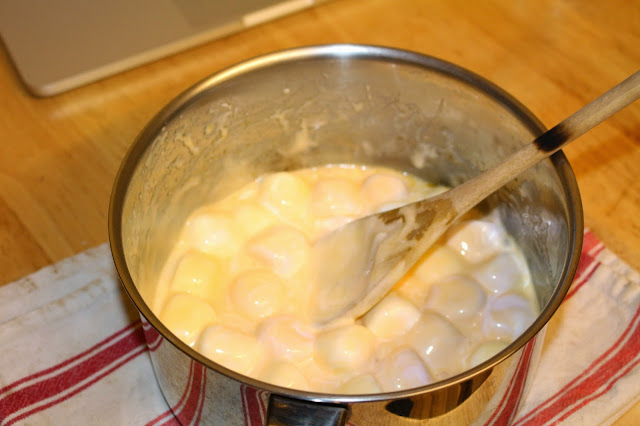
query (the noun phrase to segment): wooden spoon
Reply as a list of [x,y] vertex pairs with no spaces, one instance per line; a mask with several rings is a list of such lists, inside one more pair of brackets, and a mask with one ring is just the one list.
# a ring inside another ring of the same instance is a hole
[[311,250],[317,273],[312,302],[311,319],[317,326],[326,327],[343,320],[351,320],[364,314],[377,304],[449,227],[455,221],[491,194],[524,171],[546,158],[640,97],[640,70],[573,114],[554,127],[514,153],[501,163],[459,186],[436,196],[408,204],[392,210],[367,216],[346,224],[316,242]]

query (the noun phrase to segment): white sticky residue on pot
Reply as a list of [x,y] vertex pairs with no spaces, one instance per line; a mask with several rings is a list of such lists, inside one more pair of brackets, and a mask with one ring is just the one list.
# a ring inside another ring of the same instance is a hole
[[[292,143],[282,152],[287,156],[294,156],[302,154],[317,146],[317,142],[312,139],[310,135],[310,126],[306,118],[303,118],[300,125],[300,129],[295,134]],[[316,129],[323,124],[317,121],[313,126]]]
[[200,151],[200,148],[194,144],[191,134],[184,134],[177,136],[177,140],[185,146],[192,155],[198,155]]
[[411,164],[415,167],[419,169],[424,168],[427,164],[429,159],[434,159],[438,157],[438,153],[436,148],[434,146],[426,144],[419,144],[411,154],[410,157]]
[[288,115],[290,111],[288,110],[279,110],[272,114],[270,118],[275,120],[279,123],[282,128],[284,132],[288,132],[289,128],[289,122],[287,118],[287,114]]
[[220,114],[212,109],[208,112],[211,114],[215,114],[215,118],[205,126],[204,130],[204,134],[208,136],[214,135],[220,140],[224,139],[228,136],[230,122],[233,115],[237,110],[233,108],[233,106],[224,102],[219,105],[227,110],[221,114]]

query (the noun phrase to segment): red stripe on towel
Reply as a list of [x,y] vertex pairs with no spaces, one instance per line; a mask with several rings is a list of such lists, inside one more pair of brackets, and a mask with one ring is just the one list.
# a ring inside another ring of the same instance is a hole
[[1,389],[0,390],[0,398],[5,398],[2,396],[11,389],[31,380],[34,380],[45,375],[51,374],[57,370],[61,369],[74,362],[85,357],[86,357],[99,350],[106,345],[109,345],[121,335],[130,332],[131,330],[140,326],[140,322],[136,321],[88,349],[52,367],[33,374],[15,382]]
[[190,365],[190,369],[187,378],[185,389],[179,400],[175,405],[146,424],[146,426],[161,425],[165,426],[180,425],[180,423],[177,419],[175,413],[181,410],[191,392],[191,389],[193,385],[195,364],[192,362]]
[[266,408],[265,403],[262,397],[265,391],[259,391],[253,387],[242,384],[240,389],[242,401],[242,405],[244,417],[244,424],[247,426],[262,426],[264,423],[266,415]]
[[145,320],[142,321],[142,326],[149,350],[153,352],[160,346],[164,339],[160,333]]
[[626,372],[637,365],[640,351],[640,305],[627,327],[615,343],[578,376],[568,383],[556,394],[524,416],[515,424],[522,425],[539,425],[564,419],[576,411],[603,394],[615,384],[625,374],[620,374],[621,370]]
[[583,247],[576,274],[570,289],[564,299],[565,301],[572,297],[584,284],[586,284],[601,264],[596,259],[605,247],[597,238],[594,234],[589,231],[585,231]]
[[185,402],[181,407],[174,411],[175,415],[182,425],[197,425],[202,414],[203,405],[206,386],[206,370],[204,366],[195,361],[191,361],[192,379],[187,392],[187,396]]
[[7,426],[68,399],[111,373],[146,351],[146,347],[139,320],[112,335],[87,350],[56,365],[15,382],[0,390],[0,416],[3,420],[2,425]]
[[537,335],[523,347],[523,351],[513,376],[512,376],[507,390],[493,413],[485,425],[506,425],[511,421],[517,412],[525,390],[531,359],[535,345]]

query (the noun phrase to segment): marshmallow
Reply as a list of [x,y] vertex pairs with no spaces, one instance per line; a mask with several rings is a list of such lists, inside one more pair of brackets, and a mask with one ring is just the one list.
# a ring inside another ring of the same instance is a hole
[[322,332],[317,337],[315,345],[315,352],[320,360],[330,367],[341,370],[356,370],[369,362],[375,346],[375,337],[372,332],[363,326],[359,325],[346,325],[338,328]]
[[495,293],[503,293],[511,289],[518,289],[524,286],[526,266],[523,260],[511,252],[499,254],[483,264],[478,266],[471,275],[490,292]]
[[278,172],[264,177],[261,183],[259,198],[260,202],[267,208],[283,220],[289,224],[302,225],[307,224],[310,213],[311,191],[308,184],[302,179],[294,174],[285,172]]
[[409,348],[401,348],[393,353],[385,359],[377,370],[376,376],[382,387],[382,391],[390,392],[413,388],[430,384],[433,380],[421,358],[415,352]]
[[401,201],[408,196],[408,190],[406,185],[401,178],[387,174],[381,173],[376,173],[367,177],[361,185],[361,191],[364,198],[372,208],[375,211],[385,204]]
[[347,216],[354,216],[359,214],[362,209],[362,202],[358,184],[349,180],[335,177],[334,178],[322,179],[315,183],[312,189],[312,200],[311,202],[312,214],[318,217]]
[[196,296],[184,293],[178,293],[171,296],[159,316],[160,320],[179,338],[189,346],[193,346],[202,329],[208,325],[216,322],[217,316],[213,308],[207,302]]
[[450,321],[438,314],[426,311],[417,323],[407,334],[406,340],[426,364],[429,369],[438,379],[443,378],[462,371],[468,340]]
[[478,283],[471,279],[458,275],[454,275],[435,284],[431,287],[427,301],[427,307],[450,319],[456,319],[461,318],[468,319],[480,313],[485,304],[486,298],[484,290]]
[[245,375],[257,374],[265,360],[265,351],[256,338],[239,332],[220,325],[215,325],[206,328],[202,333],[198,342],[197,349],[205,356],[229,369]]
[[337,393],[348,394],[373,394],[382,392],[381,388],[374,377],[369,374],[364,374],[352,378],[347,381],[338,387]]
[[292,227],[284,225],[269,228],[249,241],[247,247],[247,252],[265,266],[271,269],[280,276],[286,278],[290,278],[308,266],[310,253],[310,246],[304,234]]
[[171,285],[171,290],[175,292],[182,292],[191,294],[197,296],[206,300],[210,300],[223,297],[223,291],[225,287],[225,272],[219,260],[208,254],[194,250],[190,250],[183,255],[176,268]]
[[447,241],[447,245],[466,259],[469,263],[478,263],[483,262],[494,256],[499,252],[509,247],[510,243],[505,230],[500,226],[492,222],[480,220],[473,220],[455,225],[446,233]]
[[420,317],[421,313],[413,304],[395,293],[391,293],[384,298],[375,306],[362,318],[363,324],[377,336],[382,339],[389,339],[403,335],[413,326]]
[[226,212],[214,211],[202,211],[188,219],[185,227],[184,240],[185,245],[190,246],[200,251],[222,258],[228,258],[234,255],[242,244],[242,230],[235,221],[232,215]]
[[286,288],[282,282],[281,278],[271,271],[263,269],[246,271],[239,275],[232,284],[230,293],[233,303],[246,315],[251,318],[256,319],[267,317],[272,315],[281,311],[285,303],[287,294]]

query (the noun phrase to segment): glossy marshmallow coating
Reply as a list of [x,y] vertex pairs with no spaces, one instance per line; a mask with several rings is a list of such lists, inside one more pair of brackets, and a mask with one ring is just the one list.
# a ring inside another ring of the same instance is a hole
[[[323,167],[266,175],[224,199],[195,211],[186,222],[180,239],[165,265],[152,305],[162,322],[184,342],[221,365],[245,375],[280,386],[327,393],[364,394],[394,391],[426,385],[459,373],[478,364],[502,350],[531,324],[539,312],[524,256],[494,216],[479,217],[475,212],[451,229],[394,288],[379,304],[361,318],[328,330],[315,330],[307,316],[314,270],[310,257],[313,242],[332,230],[358,217],[384,210],[447,190],[403,173],[384,168],[349,165],[332,165]],[[329,258],[321,267],[331,267]]]

